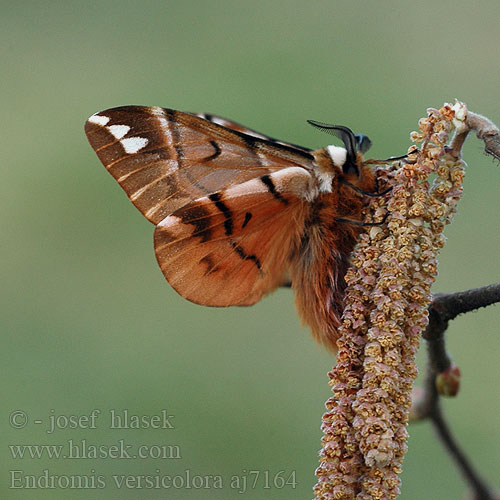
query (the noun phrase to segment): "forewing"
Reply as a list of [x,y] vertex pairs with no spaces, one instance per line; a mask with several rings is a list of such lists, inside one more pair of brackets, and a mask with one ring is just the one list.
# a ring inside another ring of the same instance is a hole
[[152,222],[157,224],[170,214],[195,200],[255,178],[270,174],[284,168],[296,166],[307,170],[312,168],[313,156],[306,151],[284,143],[274,142],[244,133],[235,129],[231,130],[191,114],[158,107],[126,106],[103,111],[88,118],[85,128],[89,141],[103,164],[119,183],[136,207]]
[[306,152],[310,152],[312,149],[279,140],[251,129],[231,120],[216,115],[205,113],[193,113],[193,115],[200,117],[211,122],[236,131],[264,140],[268,142],[294,148]]
[[268,174],[198,199],[179,209],[159,223],[155,232],[155,251],[160,266],[169,283],[184,297],[196,303],[213,306],[250,305],[283,282],[292,250],[297,246],[304,229],[304,221],[310,206],[301,195],[311,189],[312,177],[306,170],[298,167],[289,167],[274,173]]

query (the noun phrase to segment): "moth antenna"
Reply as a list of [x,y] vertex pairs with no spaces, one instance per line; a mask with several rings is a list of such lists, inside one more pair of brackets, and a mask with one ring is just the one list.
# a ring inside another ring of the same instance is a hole
[[335,136],[340,139],[341,139],[344,144],[349,156],[354,159],[356,155],[356,151],[358,147],[358,142],[355,135],[352,130],[347,127],[338,125],[333,125],[315,121],[313,120],[307,120],[308,123],[318,129]]

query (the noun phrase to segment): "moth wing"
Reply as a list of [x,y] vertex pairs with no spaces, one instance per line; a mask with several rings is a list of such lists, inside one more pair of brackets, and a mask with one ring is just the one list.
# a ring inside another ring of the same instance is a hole
[[192,114],[216,124],[235,131],[243,133],[247,135],[259,138],[271,143],[291,147],[306,152],[310,152],[312,149],[283,141],[281,141],[265,134],[259,132],[233,121],[223,117],[216,115],[204,113],[194,113]]
[[157,224],[170,214],[192,201],[260,176],[271,174],[281,169],[296,166],[311,170],[314,159],[306,150],[296,148],[285,143],[273,143],[264,139],[227,128],[191,114],[158,107],[127,106],[111,109],[95,114],[87,120],[85,128],[88,139],[101,161],[125,191],[136,207],[152,222]]
[[177,210],[159,223],[155,232],[155,250],[158,262],[167,280],[180,295],[198,304],[213,306],[251,305],[282,283],[292,251],[298,244],[304,228],[304,222],[309,205],[303,196],[312,190],[312,178],[309,172],[299,167],[288,167],[272,174],[250,180],[221,192],[199,198]]

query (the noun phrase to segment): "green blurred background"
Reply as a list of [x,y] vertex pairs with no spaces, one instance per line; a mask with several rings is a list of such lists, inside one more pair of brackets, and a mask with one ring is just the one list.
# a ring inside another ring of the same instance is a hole
[[[0,2],[2,149],[1,215],[2,233],[2,448],[1,499],[232,499],[241,496],[248,499],[311,498],[324,402],[329,396],[327,373],[334,361],[298,322],[290,290],[281,290],[251,308],[210,309],[184,301],[166,284],[153,256],[152,227],[132,205],[100,163],[84,137],[83,122],[94,112],[117,105],[145,104],[216,113],[282,139],[312,147],[324,146],[329,139],[304,123],[308,119],[345,124],[373,139],[372,157],[404,154],[409,144],[409,134],[427,108],[459,97],[473,110],[499,122],[498,1],[312,1],[199,1]],[[498,306],[459,318],[449,329],[449,346],[464,375],[460,396],[444,405],[459,439],[488,480],[498,487],[500,419],[498,316]],[[482,144],[473,137],[466,143],[465,158],[469,165],[463,199],[440,258],[440,275],[434,291],[455,291],[498,281],[500,167],[482,154]],[[465,486],[427,423],[410,426],[411,437],[403,475],[403,499],[462,498]],[[12,459],[6,444],[63,444],[70,440],[109,445],[123,439],[130,444],[178,444],[182,460],[86,460]],[[192,475],[222,475],[226,484],[223,489],[115,489],[110,475],[181,474],[188,468]],[[53,475],[105,475],[105,489],[9,489],[9,469],[39,476],[45,468]],[[108,409],[153,415],[166,408],[174,416],[175,430],[109,430]],[[263,482],[241,494],[229,487],[229,478],[249,470],[296,473],[297,487],[263,489]],[[46,433],[49,415],[88,415],[94,408],[102,410],[97,429],[69,429]],[[13,429],[7,418],[15,410],[24,410],[30,419],[26,428]]]

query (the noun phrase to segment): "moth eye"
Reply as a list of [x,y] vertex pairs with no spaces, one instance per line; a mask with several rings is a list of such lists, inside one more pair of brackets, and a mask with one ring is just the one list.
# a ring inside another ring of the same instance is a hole
[[356,134],[355,136],[356,140],[357,148],[361,153],[364,153],[371,147],[372,143],[370,139],[365,135],[361,134]]

